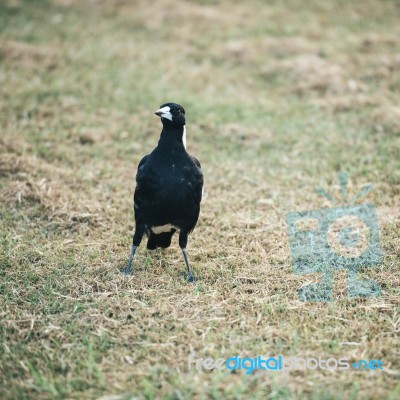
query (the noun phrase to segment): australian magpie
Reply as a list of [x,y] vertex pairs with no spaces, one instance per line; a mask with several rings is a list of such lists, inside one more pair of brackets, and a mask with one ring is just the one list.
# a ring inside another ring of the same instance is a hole
[[193,282],[194,278],[187,256],[186,249],[189,234],[193,231],[199,216],[203,184],[203,175],[199,161],[187,153],[186,146],[185,110],[180,105],[173,103],[165,103],[154,113],[161,118],[163,127],[157,147],[140,161],[137,172],[134,199],[135,231],[129,261],[124,273],[129,275],[136,249],[140,244],[144,234],[148,236],[147,248],[151,250],[161,247],[166,248],[170,246],[172,236],[179,230],[179,245],[182,251],[188,274],[188,280]]

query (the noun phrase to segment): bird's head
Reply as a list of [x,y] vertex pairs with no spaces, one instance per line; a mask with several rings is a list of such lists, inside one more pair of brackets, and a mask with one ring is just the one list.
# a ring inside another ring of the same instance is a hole
[[175,103],[166,103],[161,105],[159,109],[154,113],[159,116],[160,116],[162,121],[163,125],[171,125],[177,127],[182,127],[186,124],[185,117],[185,112],[184,108],[180,105]]

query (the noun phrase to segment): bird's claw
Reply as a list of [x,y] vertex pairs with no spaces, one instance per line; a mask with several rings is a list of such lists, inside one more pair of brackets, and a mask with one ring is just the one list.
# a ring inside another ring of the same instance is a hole
[[189,276],[188,274],[187,281],[193,283],[191,282],[195,282],[196,279],[191,273]]
[[121,271],[123,275],[127,276],[131,275],[131,269],[127,267],[125,268]]

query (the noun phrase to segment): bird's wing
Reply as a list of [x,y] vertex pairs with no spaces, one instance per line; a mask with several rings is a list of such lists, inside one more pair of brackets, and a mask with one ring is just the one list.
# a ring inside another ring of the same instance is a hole
[[194,173],[193,177],[194,179],[193,184],[193,188],[189,197],[188,198],[188,203],[189,209],[188,211],[190,215],[191,225],[188,231],[192,232],[197,222],[199,216],[200,208],[200,204],[202,199],[204,183],[202,170],[201,169],[201,165],[198,159],[192,156],[191,157],[192,161],[193,161],[197,168],[197,173]]
[[199,169],[201,169],[201,165],[198,159],[192,156],[191,157],[192,159]]
[[199,169],[201,175],[199,185],[201,193],[199,201],[201,202],[202,196],[203,198],[204,189],[204,185],[203,174],[201,169],[201,165],[198,159],[192,156],[191,157],[193,161]]
[[134,201],[135,219],[137,220],[140,213],[139,210],[142,207],[143,201],[140,188],[141,184],[140,182],[143,182],[143,170],[148,159],[149,155],[147,155],[143,157],[139,163],[136,175],[136,185],[134,193]]
[[139,163],[138,168],[138,170],[145,164],[149,156],[150,155],[147,155],[143,157]]

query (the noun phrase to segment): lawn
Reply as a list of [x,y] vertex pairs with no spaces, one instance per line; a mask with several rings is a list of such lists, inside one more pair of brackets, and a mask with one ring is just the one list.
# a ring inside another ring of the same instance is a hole
[[[0,0],[0,399],[92,399],[113,400],[146,399],[400,399],[400,268],[400,3],[396,0],[282,0],[241,2],[232,0],[109,0]],[[135,274],[126,278],[121,272],[128,260],[134,222],[132,201],[137,163],[156,146],[162,125],[154,113],[162,102],[179,102],[186,109],[188,151],[200,160],[206,181],[199,223],[189,238],[188,252],[197,280],[193,284],[185,281],[185,267],[176,237],[169,250],[149,252],[142,243],[134,260]],[[300,302],[297,289],[322,278],[320,273],[301,275],[293,274],[286,215],[290,212],[333,208],[333,202],[315,192],[319,186],[341,204],[339,173],[348,173],[348,200],[370,183],[374,189],[356,202],[376,205],[383,262],[361,271],[362,277],[380,283],[380,297],[347,298],[346,271],[334,272],[332,302]],[[189,354],[199,358],[272,356],[382,360],[384,370],[316,370],[271,371],[267,373],[189,368]]]

